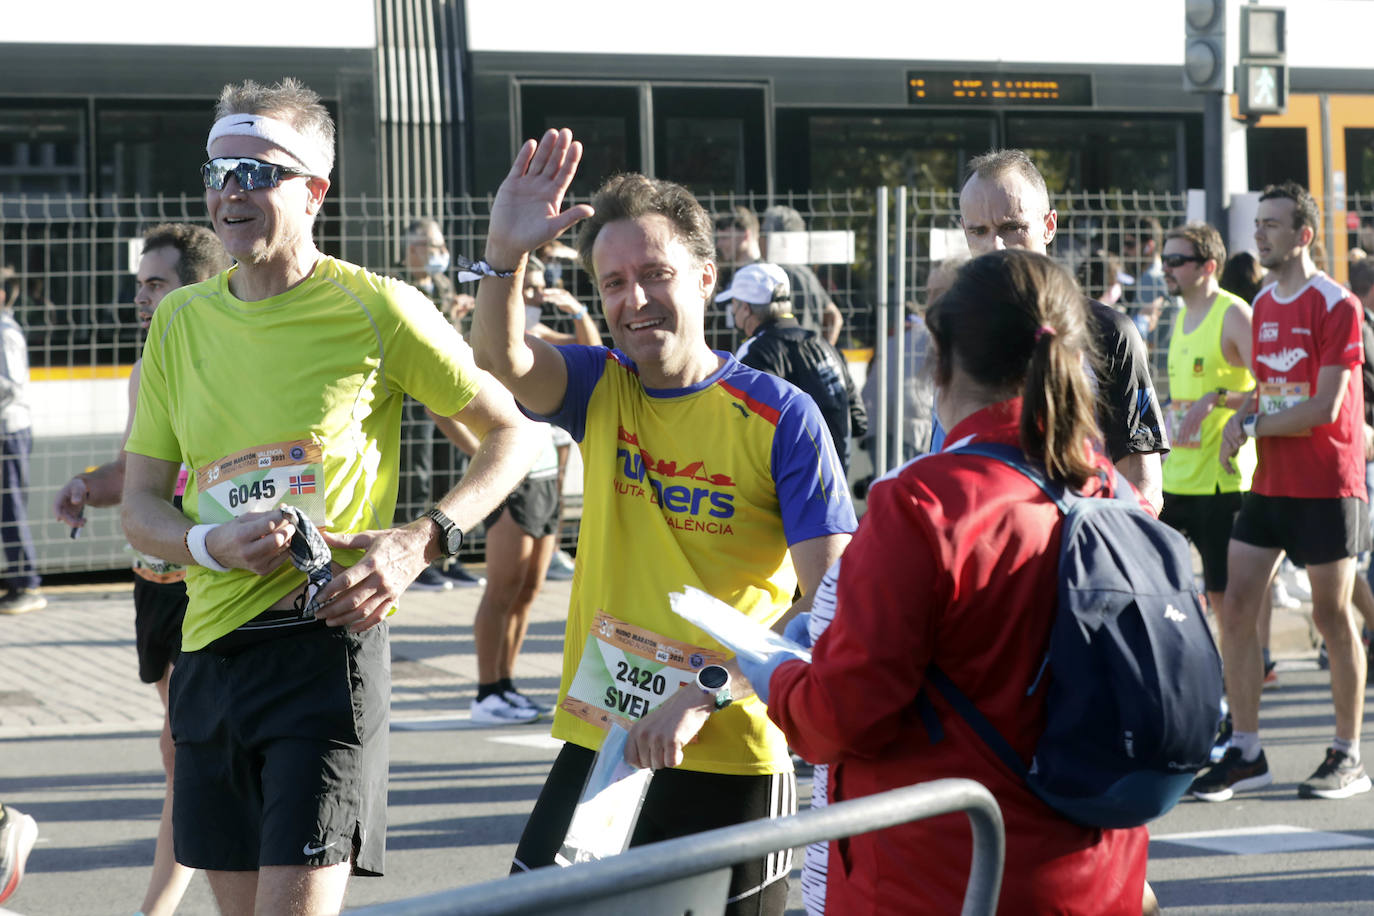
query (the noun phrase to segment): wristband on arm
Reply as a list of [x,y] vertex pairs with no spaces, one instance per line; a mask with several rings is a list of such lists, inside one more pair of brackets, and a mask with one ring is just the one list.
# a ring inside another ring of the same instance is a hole
[[219,563],[209,552],[206,542],[209,532],[219,526],[215,524],[197,524],[188,529],[184,537],[184,544],[198,565],[220,572],[227,572],[229,568]]

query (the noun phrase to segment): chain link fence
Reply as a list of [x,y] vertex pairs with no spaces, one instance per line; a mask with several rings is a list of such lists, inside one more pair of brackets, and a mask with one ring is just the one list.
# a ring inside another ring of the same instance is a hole
[[[141,233],[158,222],[207,223],[201,197],[112,198],[0,196],[0,264],[6,267],[5,291],[28,338],[35,442],[28,502],[41,573],[118,569],[129,560],[115,510],[90,510],[86,532],[77,540],[51,516],[55,491],[73,474],[115,458],[126,426],[128,373],[143,344],[133,300]],[[849,353],[859,383],[876,337],[876,193],[873,189],[776,196],[714,195],[701,200],[722,227],[743,209],[763,218],[756,237],[762,257],[808,266],[844,318],[838,344]],[[1100,298],[1113,293],[1094,284],[1107,277],[1123,281],[1118,305],[1138,317],[1152,344],[1157,382],[1162,382],[1171,308],[1153,312],[1140,304],[1134,283],[1124,283],[1142,269],[1131,257],[1131,245],[1157,225],[1166,228],[1183,220],[1182,194],[1078,194],[1056,197],[1060,223],[1051,252],[1076,271],[1088,292]],[[452,253],[477,258],[483,250],[491,198],[455,197],[443,200],[438,213],[378,198],[329,198],[315,228],[321,250],[385,274],[415,280],[406,267],[407,229],[388,214],[400,213],[437,220]],[[932,265],[963,249],[956,191],[917,189],[910,193],[905,274],[909,306],[919,307]],[[568,258],[566,247],[546,259],[546,279],[571,291],[590,311],[605,335],[605,325],[590,277]],[[704,326],[712,348],[733,352],[742,340],[723,309],[710,302]],[[562,546],[574,545],[580,513],[580,463],[574,455],[567,479]],[[749,260],[722,234],[721,283],[727,283],[734,264]],[[564,313],[547,309],[540,318],[555,331],[572,333],[572,320]],[[483,539],[475,534],[469,546],[480,553]],[[417,516],[427,505],[403,506]],[[435,487],[452,482],[440,473]]]

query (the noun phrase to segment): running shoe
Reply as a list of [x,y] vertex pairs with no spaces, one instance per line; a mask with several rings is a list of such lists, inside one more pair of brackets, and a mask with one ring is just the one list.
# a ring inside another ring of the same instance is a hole
[[551,556],[546,575],[546,579],[557,581],[566,581],[573,579],[574,567],[574,561],[564,550],[556,550]]
[[439,573],[433,566],[427,566],[411,584],[410,589],[420,591],[432,591],[449,590],[453,588],[452,582]]
[[1371,781],[1361,762],[1352,760],[1345,752],[1329,747],[1323,762],[1312,775],[1298,786],[1298,797],[1306,798],[1342,799],[1371,790]]
[[541,714],[536,709],[520,707],[513,704],[501,693],[493,693],[481,700],[473,700],[470,707],[470,716],[473,723],[502,725],[507,724],[521,724],[537,720]]
[[524,695],[518,689],[512,688],[508,690],[502,691],[502,695],[510,704],[519,708],[535,710],[539,715],[548,712],[547,708]]
[[1271,589],[1271,602],[1273,607],[1292,610],[1296,610],[1302,607],[1302,601],[1290,594],[1282,579],[1275,579]]
[[1254,761],[1247,762],[1243,760],[1241,750],[1236,747],[1229,747],[1219,762],[1210,767],[1195,779],[1188,791],[1195,797],[1207,802],[1219,802],[1231,799],[1235,792],[1260,788],[1273,783],[1273,777],[1268,767],[1266,758],[1262,750]]
[[33,817],[7,806],[0,822],[0,904],[12,896],[22,881],[28,856],[38,836],[38,827]]
[[438,573],[450,583],[450,587],[459,588],[468,588],[485,587],[487,581],[485,577],[475,576],[466,570],[460,562],[455,560],[445,569]]
[[[1233,722],[1228,708],[1224,715],[1215,738],[1213,747],[1210,753],[1210,761],[1215,764],[1222,759],[1229,748],[1233,732]],[[1223,697],[1223,704],[1226,702]]]
[[18,615],[42,609],[46,607],[48,603],[46,597],[37,589],[21,589],[10,589],[0,600],[0,615]]
[[1275,688],[1279,686],[1279,679],[1276,670],[1276,663],[1272,661],[1265,664],[1263,681],[1261,686],[1264,690]]

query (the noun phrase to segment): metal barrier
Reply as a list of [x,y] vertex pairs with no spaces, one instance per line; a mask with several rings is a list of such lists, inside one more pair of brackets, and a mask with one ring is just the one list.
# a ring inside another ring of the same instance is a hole
[[968,779],[942,779],[802,812],[791,817],[751,822],[632,849],[617,857],[567,868],[546,868],[464,888],[347,911],[358,916],[516,916],[523,913],[550,916],[640,916],[645,913],[708,916],[724,910],[731,865],[779,850],[858,834],[957,811],[968,813],[973,833],[971,869],[962,910],[964,916],[994,913],[998,901],[1004,858],[1004,830],[999,807],[986,788]]

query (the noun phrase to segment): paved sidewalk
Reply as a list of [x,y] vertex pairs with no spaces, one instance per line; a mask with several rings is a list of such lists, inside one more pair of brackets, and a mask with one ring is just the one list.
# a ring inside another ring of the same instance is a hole
[[[155,690],[138,680],[133,625],[132,584],[120,583],[45,588],[50,603],[46,609],[15,617],[0,616],[0,740],[22,738],[160,730],[162,712]],[[464,588],[441,592],[408,592],[392,622],[393,666],[393,716],[401,725],[464,719],[475,690],[477,668],[471,627],[482,588]],[[534,605],[525,647],[517,665],[516,680],[523,690],[550,704],[555,699],[561,667],[562,640],[571,583],[549,581]]]

